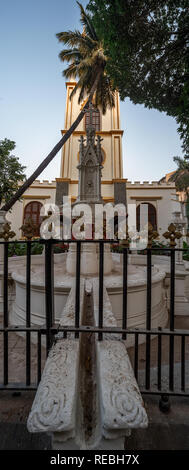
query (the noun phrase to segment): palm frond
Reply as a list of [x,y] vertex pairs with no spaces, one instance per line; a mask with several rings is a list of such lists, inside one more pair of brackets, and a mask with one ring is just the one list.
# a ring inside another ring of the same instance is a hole
[[96,100],[95,104],[97,106],[101,105],[103,114],[105,114],[107,107],[111,108],[115,106],[115,91],[112,86],[108,76],[104,74],[105,75],[102,75],[97,87]]
[[66,62],[73,61],[79,62],[82,58],[82,56],[79,50],[77,49],[66,49],[68,50],[63,50],[59,53],[59,57],[63,62],[66,61]]
[[78,66],[74,63],[71,64],[62,72],[64,77],[67,79],[70,79],[73,75],[73,78],[76,78],[78,75]]
[[84,98],[84,95],[88,93],[89,92],[91,88],[93,83],[91,80],[91,71],[87,66],[83,66],[82,71],[80,67],[80,71],[78,72],[78,76],[80,77],[77,84],[70,94],[70,100],[72,99],[78,89],[80,89],[80,91],[78,101],[79,105]]
[[56,34],[57,39],[58,37],[59,42],[62,42],[70,47],[82,47],[82,46],[86,49],[90,50],[93,49],[94,45],[94,41],[88,36],[81,36],[83,35],[79,32],[81,31],[67,31],[60,33]]
[[86,93],[86,85],[84,82],[83,85],[80,87],[79,100],[78,99],[79,104],[83,101]]
[[83,45],[85,48],[92,49],[96,43],[93,39],[88,36],[84,36],[77,30],[73,31],[70,31],[58,33],[56,35],[57,39],[58,37],[59,42],[63,42],[64,44],[69,46],[72,47],[78,46],[78,47]]
[[81,61],[79,67],[79,69],[82,69],[87,67],[88,68],[93,68],[95,64],[94,63],[93,57],[89,56],[88,56],[82,60]]
[[63,75],[68,79],[73,77],[78,79],[78,83],[74,88],[69,98],[72,99],[77,90],[79,90],[78,104],[84,99],[84,98],[96,85],[96,78],[100,76],[96,91],[96,106],[101,106],[103,114],[105,114],[107,107],[111,107],[115,106],[115,90],[111,81],[105,71],[107,60],[102,43],[98,39],[97,35],[90,16],[86,14],[85,10],[79,1],[77,1],[80,10],[81,22],[85,27],[85,33],[81,34],[79,30],[58,33],[57,36],[58,40],[68,46],[60,52],[59,56],[62,61],[70,63],[70,65],[64,70]]
[[80,87],[80,83],[78,80],[78,82],[75,86],[70,95],[70,101],[72,99],[76,92]]
[[177,164],[178,168],[178,169],[183,170],[188,169],[189,171],[189,161],[188,163],[187,159],[176,156],[174,158],[173,156],[173,161]]
[[81,3],[77,1],[77,3],[80,9],[81,18],[81,22],[86,29],[86,33],[90,35],[94,41],[98,41],[98,38],[89,15],[87,14],[82,5],[83,4],[79,4]]

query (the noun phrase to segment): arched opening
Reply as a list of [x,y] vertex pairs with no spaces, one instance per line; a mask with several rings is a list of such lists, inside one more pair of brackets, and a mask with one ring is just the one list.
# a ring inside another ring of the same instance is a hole
[[[92,115],[92,127],[96,130],[94,131],[99,132],[100,130],[100,113],[99,109],[95,108],[93,108]],[[89,109],[85,114],[85,129],[86,131],[89,126],[90,122],[90,118],[91,112]]]
[[24,211],[24,224],[26,223],[27,219],[32,219],[33,223],[36,225],[36,229],[34,235],[36,237],[40,236],[40,226],[42,221],[42,217],[40,215],[40,211],[42,207],[42,203],[41,203],[37,201],[33,201],[29,203],[28,203],[25,208]]
[[140,230],[140,210],[141,204],[144,204],[148,205],[148,223],[150,223],[152,225],[153,229],[157,231],[157,212],[155,206],[150,203],[142,203],[139,205],[137,206],[136,213],[136,226],[138,233]]

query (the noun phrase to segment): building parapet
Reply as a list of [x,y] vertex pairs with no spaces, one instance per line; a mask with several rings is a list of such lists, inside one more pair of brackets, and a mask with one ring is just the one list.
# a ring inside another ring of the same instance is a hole
[[[35,180],[30,186],[28,189],[33,188],[39,187],[42,188],[48,188],[46,187],[52,188],[56,188],[56,181],[54,180],[51,181],[47,180]],[[18,185],[21,186],[22,186],[23,182],[22,182]]]
[[175,183],[173,182],[161,182],[155,181],[149,182],[151,181],[145,181],[141,182],[137,181],[131,182],[133,181],[127,181],[126,185],[127,187],[127,189],[148,189],[146,188],[155,189],[175,189]]

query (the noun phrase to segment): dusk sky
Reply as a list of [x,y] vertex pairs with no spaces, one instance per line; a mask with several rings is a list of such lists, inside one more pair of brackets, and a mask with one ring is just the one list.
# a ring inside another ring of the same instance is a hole
[[[27,168],[27,176],[31,174],[42,160],[51,150],[61,137],[60,130],[64,128],[64,117],[66,94],[65,81],[62,75],[63,65],[58,57],[61,47],[56,38],[55,34],[61,31],[82,28],[79,22],[79,9],[75,0],[5,0],[1,2],[0,27],[0,56],[1,60],[0,83],[0,141],[6,137],[16,142],[15,155],[19,156],[21,161]],[[175,120],[158,111],[145,109],[142,105],[133,105],[127,98],[121,105],[121,126],[124,131],[123,143],[124,177],[134,181],[143,181],[159,179],[166,173],[176,168],[172,160],[174,155],[182,155],[180,141]],[[39,178],[52,180],[59,176],[60,168],[60,152]],[[83,7],[87,4],[87,0],[82,0]]]

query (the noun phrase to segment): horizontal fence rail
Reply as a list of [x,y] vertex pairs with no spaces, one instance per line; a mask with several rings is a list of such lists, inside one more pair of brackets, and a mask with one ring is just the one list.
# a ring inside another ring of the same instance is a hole
[[[25,255],[26,265],[25,270],[26,276],[25,325],[12,325],[10,321],[9,292],[10,277],[9,272],[9,250],[14,241],[0,242],[4,249],[3,260],[0,259],[1,266],[2,298],[3,311],[0,320],[0,336],[3,346],[2,372],[1,377],[0,390],[35,390],[40,380],[43,367],[43,362],[58,334],[62,333],[65,339],[68,333],[73,333],[77,340],[81,333],[91,333],[96,334],[99,341],[103,341],[105,333],[120,335],[120,339],[126,343],[131,334],[133,338],[132,356],[131,360],[136,378],[142,394],[160,395],[161,397],[172,396],[189,396],[189,384],[186,380],[187,363],[186,363],[189,351],[189,330],[175,328],[175,256],[177,251],[187,251],[183,249],[168,248],[149,248],[145,249],[146,263],[146,325],[142,328],[128,328],[128,265],[130,250],[123,244],[120,252],[122,267],[123,290],[122,299],[122,319],[120,327],[106,327],[104,320],[104,287],[105,283],[104,272],[104,248],[107,243],[119,247],[119,242],[114,240],[60,240],[60,244],[65,244],[67,248],[72,243],[76,243],[76,271],[75,278],[76,282],[75,297],[75,320],[73,326],[55,324],[54,307],[54,245],[59,244],[58,240],[34,240],[15,242],[26,245]],[[83,243],[94,243],[99,245],[99,291],[98,322],[97,326],[86,326],[81,324],[80,300],[81,280],[81,252]],[[166,253],[170,266],[170,291],[169,322],[166,328],[152,327],[152,256],[157,252]],[[44,265],[45,309],[44,326],[31,323],[31,264],[32,248],[36,242],[44,245],[44,254],[43,261]],[[11,335],[15,333],[21,337],[25,352],[25,381],[16,383],[10,380],[9,368],[10,358],[10,347]],[[152,368],[152,341],[156,337],[155,352],[156,361]],[[164,341],[166,341],[168,357],[167,362],[163,362],[163,349]],[[141,346],[143,346],[144,362],[143,368],[139,367]],[[179,360],[175,361],[175,342],[180,349],[179,354]],[[175,386],[175,370],[179,368],[179,385]],[[156,385],[152,384],[152,373],[156,375]],[[146,337],[143,345],[139,345],[142,337]],[[44,356],[44,337],[46,341]],[[32,344],[32,334],[35,340]],[[143,378],[141,383],[141,373]]]

